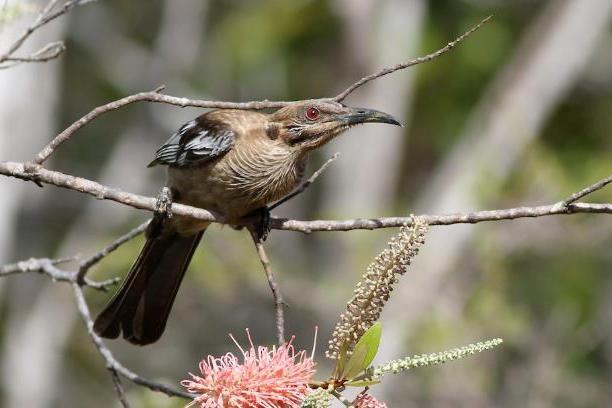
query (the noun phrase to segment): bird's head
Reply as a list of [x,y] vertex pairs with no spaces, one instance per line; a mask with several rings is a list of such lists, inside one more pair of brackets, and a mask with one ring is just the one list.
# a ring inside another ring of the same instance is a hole
[[390,115],[373,109],[353,108],[331,100],[320,99],[296,102],[288,105],[271,114],[267,132],[271,138],[281,138],[284,142],[300,151],[307,151],[315,149],[323,145],[341,133],[353,126],[365,123],[386,123],[401,126],[399,122]]

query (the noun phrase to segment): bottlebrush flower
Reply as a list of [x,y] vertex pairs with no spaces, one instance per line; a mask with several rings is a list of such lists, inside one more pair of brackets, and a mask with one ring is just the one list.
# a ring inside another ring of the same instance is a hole
[[398,276],[403,275],[423,244],[428,225],[417,217],[413,217],[411,226],[402,226],[397,236],[390,241],[387,248],[382,251],[368,267],[362,279],[356,287],[353,298],[348,302],[346,310],[341,316],[333,332],[326,354],[328,358],[339,359],[341,350],[345,345],[350,354],[356,343],[366,331],[370,327],[379,319],[384,306],[389,299],[394,286],[398,281]]
[[387,408],[387,405],[384,403],[379,401],[375,398],[369,394],[362,393],[357,396],[353,404],[356,408]]
[[231,335],[230,336],[242,353],[242,363],[232,352],[218,358],[210,355],[199,363],[201,376],[190,373],[191,379],[182,380],[181,384],[190,392],[198,395],[187,407],[196,406],[203,408],[299,408],[308,393],[308,384],[314,373],[315,364],[311,356],[307,356],[305,351],[296,352],[290,341],[280,346],[266,347],[255,347],[247,330],[250,346],[245,352]]

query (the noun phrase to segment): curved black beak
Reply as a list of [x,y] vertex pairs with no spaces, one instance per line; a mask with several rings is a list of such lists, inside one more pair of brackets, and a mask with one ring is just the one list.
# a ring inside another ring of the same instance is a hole
[[350,125],[360,124],[365,123],[386,123],[399,126],[402,126],[400,122],[390,115],[386,113],[379,111],[371,109],[363,108],[350,108],[349,114],[343,116],[343,119]]

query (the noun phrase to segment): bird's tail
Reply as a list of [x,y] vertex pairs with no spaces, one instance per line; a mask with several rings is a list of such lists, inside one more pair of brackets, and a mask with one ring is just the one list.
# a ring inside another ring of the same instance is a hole
[[153,220],[148,231],[146,242],[123,284],[105,308],[95,320],[94,331],[101,336],[108,338],[117,338],[122,330],[124,339],[138,345],[145,345],[157,341],[164,331],[171,308],[188,265],[204,231],[186,236],[174,232],[170,233],[163,231],[160,225],[155,226],[157,220]]

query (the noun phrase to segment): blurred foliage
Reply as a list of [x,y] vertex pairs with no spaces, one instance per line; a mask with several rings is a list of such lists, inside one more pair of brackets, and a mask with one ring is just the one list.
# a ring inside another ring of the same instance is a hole
[[6,25],[11,23],[20,18],[26,14],[35,12],[38,8],[32,3],[23,1],[25,2],[7,4],[6,2],[0,3],[0,30]]
[[[573,216],[472,226],[479,231],[439,297],[459,296],[460,310],[433,310],[408,342],[406,353],[426,352],[489,337],[504,337],[504,345],[492,353],[436,369],[416,371],[405,376],[404,401],[427,406],[469,405],[471,401],[486,401],[487,406],[523,406],[536,393],[553,393],[548,400],[559,406],[587,406],[574,396],[588,393],[591,406],[604,406],[612,400],[608,383],[612,375],[612,302],[612,225],[608,217]],[[197,40],[199,53],[192,65],[167,78],[158,67],[174,64],[159,55],[158,35],[164,26],[164,2],[108,0],[74,11],[69,18],[67,53],[62,58],[57,127],[61,129],[96,105],[131,93],[169,82],[168,93],[232,100],[263,99],[296,99],[331,95],[364,73],[347,63],[344,24],[332,0],[211,1]],[[420,47],[422,55],[441,46],[487,14],[495,12],[494,21],[460,47],[440,59],[416,68],[415,93],[399,181],[387,211],[408,211],[430,175],[451,150],[487,86],[513,54],[518,41],[542,1],[442,1],[430,2]],[[273,343],[273,312],[267,286],[247,234],[215,226],[207,233],[196,255],[162,341],[146,350],[116,342],[111,345],[120,360],[137,371],[176,383],[206,354],[218,354],[235,349],[225,334],[250,327],[258,343]],[[552,202],[609,174],[612,149],[612,78],[594,84],[586,73],[557,109],[507,180],[484,180],[478,196],[487,208]],[[297,334],[297,347],[310,348],[314,325],[321,325],[320,350],[359,275],[382,246],[372,243],[393,235],[393,231],[355,232],[352,248],[333,233],[307,236],[275,231],[268,244],[277,274],[290,306],[287,313],[288,332]],[[141,141],[142,156],[148,156],[185,119],[199,111],[136,105],[110,114],[86,127],[53,158],[53,168],[95,179],[104,173],[106,164],[126,137]],[[92,199],[47,187],[43,206],[21,213],[16,259],[62,251],[64,238],[72,236]],[[66,350],[65,389],[57,394],[58,406],[107,407],[114,397],[111,382],[98,356],[78,324]],[[101,279],[125,274],[143,240],[134,240],[98,265],[93,277]],[[89,254],[147,215],[124,208],[125,218],[116,225],[114,219],[97,220],[112,225],[77,251]],[[321,208],[321,189],[315,186],[299,198],[305,207],[289,214],[298,217],[321,217],[324,212],[342,213],[342,209]],[[183,404],[128,384],[129,397],[139,407],[177,407]],[[451,384],[461,384],[473,377],[486,397],[456,401]],[[153,195],[162,183],[161,173],[148,173],[140,192]],[[135,160],[125,174],[125,182],[144,170],[145,161]],[[109,295],[87,293],[93,310],[99,310]],[[612,188],[591,197],[595,201],[612,201]],[[337,265],[351,265],[347,270],[335,270]],[[125,68],[119,76],[114,69],[118,65]],[[330,365],[319,356],[324,371]],[[9,311],[1,307],[2,322]],[[173,7],[184,7],[181,1],[173,1]],[[539,371],[546,364],[548,378]]]

